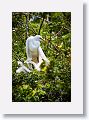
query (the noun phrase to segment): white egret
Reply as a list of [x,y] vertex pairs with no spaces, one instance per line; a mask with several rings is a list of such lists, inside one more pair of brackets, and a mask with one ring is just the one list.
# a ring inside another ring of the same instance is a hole
[[25,73],[30,72],[28,73],[32,72],[25,66],[24,65],[21,61],[18,61],[18,65],[20,65],[20,66],[16,71],[16,73],[24,72]]
[[18,61],[18,65],[20,65],[20,66],[16,71],[16,73],[24,72],[25,73],[29,72],[30,73],[33,68],[32,67],[33,64],[34,68],[35,69],[39,71],[41,70],[40,67],[40,66],[43,61],[44,60],[46,64],[46,66],[48,66],[50,62],[49,61],[45,55],[41,47],[40,46],[40,42],[42,38],[40,35],[35,35],[37,36],[30,36],[26,41],[26,48],[27,60],[23,63],[27,63],[28,64],[28,68],[25,66],[24,65],[21,61]]
[[40,42],[42,38],[40,35],[35,35],[37,36],[30,36],[26,41],[26,46],[27,60],[24,62],[28,64],[29,68],[29,69],[33,69],[32,68],[31,64],[33,64],[35,69],[38,69],[36,70],[40,71],[40,66],[43,61],[44,60],[47,66],[49,63],[50,63],[46,56],[45,55],[41,47],[40,46]]

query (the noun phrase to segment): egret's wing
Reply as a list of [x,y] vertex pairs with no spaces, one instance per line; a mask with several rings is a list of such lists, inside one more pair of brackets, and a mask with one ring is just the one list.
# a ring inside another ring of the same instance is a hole
[[42,59],[46,61],[47,60],[48,60],[43,51],[41,47],[39,47],[38,51],[39,49],[39,53]]
[[23,68],[25,71],[30,73],[31,71],[25,66],[23,66]]
[[39,50],[39,54],[44,61],[45,61],[47,66],[48,66],[50,62],[45,55],[41,47],[39,47],[38,52]]
[[19,67],[16,71],[16,73],[18,73],[22,72],[26,73],[26,72],[23,67]]
[[40,42],[34,39],[36,38],[32,36],[28,38],[26,42],[26,49],[27,57],[28,61],[31,60],[36,63],[40,62],[39,61],[39,55],[38,48],[40,44]]
[[27,59],[31,59],[32,58],[30,49],[29,44],[31,45],[33,38],[33,36],[29,37],[26,41],[26,49]]

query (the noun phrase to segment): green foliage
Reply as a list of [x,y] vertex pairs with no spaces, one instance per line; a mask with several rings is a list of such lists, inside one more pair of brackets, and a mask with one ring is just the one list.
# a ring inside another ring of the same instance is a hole
[[[12,101],[15,102],[70,102],[71,100],[71,13],[67,12],[62,12],[56,13],[58,12],[50,13],[23,13],[13,12],[12,15],[12,40],[13,38],[12,45],[12,50],[13,48],[12,57]],[[26,17],[27,15],[29,19],[28,22],[28,34],[29,36],[33,35],[38,34],[39,30],[40,29],[40,34],[44,39],[45,40],[41,42],[41,46],[48,59],[50,60],[50,64],[47,68],[44,64],[44,61],[41,65],[41,71],[39,72],[36,70],[34,70],[30,73],[26,73],[28,74],[21,73],[17,74],[16,71],[18,67],[17,61],[20,59],[20,60],[25,61],[26,59],[26,47],[25,43],[27,38],[26,29]],[[40,28],[40,26],[42,22],[44,16],[44,20],[41,29]]]

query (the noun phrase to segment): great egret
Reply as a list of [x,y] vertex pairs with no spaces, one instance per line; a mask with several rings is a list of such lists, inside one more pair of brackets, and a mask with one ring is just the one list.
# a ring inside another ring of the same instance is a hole
[[30,70],[31,68],[32,70],[31,61],[32,61],[33,66],[34,64],[35,69],[39,70],[40,72],[40,66],[43,61],[44,60],[46,64],[46,66],[50,63],[46,56],[45,55],[41,47],[40,46],[40,42],[42,38],[40,35],[35,35],[37,36],[30,36],[26,41],[26,46],[27,60],[24,62],[28,64]]
[[21,61],[18,61],[18,65],[20,65],[20,66],[16,71],[16,73],[24,72],[25,73],[30,72],[28,73],[32,72],[25,66],[24,65]]
[[35,35],[37,36],[30,36],[26,41],[26,49],[27,57],[27,61],[31,61],[31,60],[36,63],[40,62],[38,60],[39,54],[38,49],[40,45],[40,41],[42,37],[39,35]]
[[40,66],[43,61],[44,60],[46,64],[46,66],[48,66],[50,62],[49,61],[45,55],[41,47],[40,46],[40,42],[42,38],[40,35],[35,35],[37,36],[30,36],[26,41],[26,48],[27,60],[23,63],[27,63],[28,64],[28,68],[25,66],[24,65],[21,61],[18,61],[18,65],[20,65],[20,66],[16,71],[16,73],[24,72],[25,73],[29,72],[30,73],[33,68],[32,67],[33,64],[34,68],[35,69],[39,71],[41,70],[40,67]]

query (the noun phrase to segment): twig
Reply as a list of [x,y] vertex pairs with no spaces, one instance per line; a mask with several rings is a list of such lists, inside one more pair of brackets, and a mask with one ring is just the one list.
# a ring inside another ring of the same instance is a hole
[[[31,30],[36,36],[37,33],[36,32],[29,21],[29,15],[28,18],[26,22],[28,22],[28,26],[27,31],[29,31],[29,25],[30,23]],[[27,13],[24,13],[25,17],[27,16]],[[28,38],[28,35],[27,36]]]
[[40,31],[44,21],[45,17],[45,15],[43,15],[43,19],[40,25],[39,32],[38,30],[38,35],[40,35]]
[[25,15],[26,19],[26,40],[28,37],[28,32],[29,28],[28,24],[29,20],[29,13],[22,13]]
[[29,21],[30,27],[33,29],[31,30],[36,36],[37,34],[33,27],[32,27],[30,22]]

